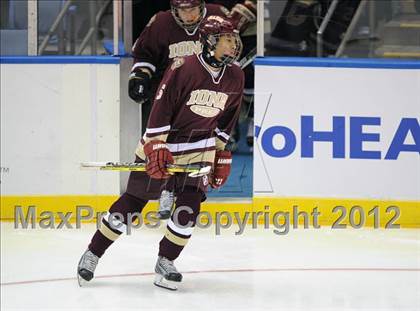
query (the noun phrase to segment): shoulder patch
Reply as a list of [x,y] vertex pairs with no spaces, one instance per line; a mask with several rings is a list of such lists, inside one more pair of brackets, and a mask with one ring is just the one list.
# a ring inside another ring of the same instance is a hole
[[185,61],[184,58],[178,57],[180,58],[175,58],[173,61],[173,62],[171,66],[171,70],[174,70],[180,67],[184,64]]
[[152,23],[156,20],[156,13],[149,21],[147,25],[146,26],[146,27],[150,27]]

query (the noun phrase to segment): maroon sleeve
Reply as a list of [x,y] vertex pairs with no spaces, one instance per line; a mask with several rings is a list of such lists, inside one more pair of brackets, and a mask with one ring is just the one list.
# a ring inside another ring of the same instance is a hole
[[237,121],[239,116],[243,93],[244,85],[244,75],[242,71],[238,67],[238,73],[241,75],[238,79],[238,85],[236,89],[232,95],[232,102],[223,113],[221,117],[219,118],[217,123],[217,127],[215,131],[216,137],[221,140],[216,144],[216,149],[220,150],[225,148],[224,147],[228,141],[233,128]]
[[174,61],[173,66],[168,67],[165,73],[157,91],[152,108],[149,118],[146,132],[152,133],[156,135],[162,134],[164,132],[168,132],[171,128],[172,118],[175,110],[175,106],[178,101],[179,93],[179,88],[176,84],[181,80],[179,77],[179,67],[177,67],[177,62],[181,62],[182,58]]
[[161,24],[165,22],[165,12],[160,12],[151,18],[148,24],[134,44],[132,50],[132,55],[134,59],[134,64],[132,70],[132,72],[138,71],[140,67],[149,69],[153,73],[155,73],[156,69],[163,57],[162,53],[167,49],[164,43],[164,32]]

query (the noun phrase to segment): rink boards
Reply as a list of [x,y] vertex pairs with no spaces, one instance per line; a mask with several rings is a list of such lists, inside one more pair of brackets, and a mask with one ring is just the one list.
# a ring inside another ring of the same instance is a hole
[[255,109],[256,147],[254,151],[254,202],[276,206],[293,201],[295,205],[311,208],[318,205],[334,220],[346,213],[345,218],[359,214],[359,206],[366,216],[378,204],[384,211],[399,210],[400,221],[418,225],[420,217],[420,61],[355,59],[278,58],[257,58],[256,65],[256,88]]
[[[317,208],[320,225],[332,225],[345,213],[338,223],[349,223],[350,217],[357,218],[363,213],[365,226],[385,225],[399,212],[397,223],[404,227],[420,227],[420,160],[419,156],[420,136],[419,122],[420,110],[420,66],[418,62],[366,61],[264,58],[256,60],[256,90],[255,117],[256,133],[254,153],[254,198],[244,201],[222,200],[203,204],[203,210],[215,215],[223,211],[237,212],[243,217],[246,213],[261,212],[257,222],[261,223],[266,212],[271,222],[276,212],[282,213],[305,212],[309,215]],[[117,174],[84,172],[79,170],[78,163],[89,160],[118,160],[121,155],[121,127],[125,119],[119,106],[122,95],[120,89],[120,58],[98,57],[67,61],[13,61],[2,58],[1,71],[1,220],[14,220],[17,205],[25,209],[35,205],[38,219],[43,211],[62,212],[76,212],[76,206],[89,206],[96,211],[105,211],[120,192],[120,180]],[[296,222],[303,222],[303,218],[295,218]],[[156,207],[154,202],[147,209]]]

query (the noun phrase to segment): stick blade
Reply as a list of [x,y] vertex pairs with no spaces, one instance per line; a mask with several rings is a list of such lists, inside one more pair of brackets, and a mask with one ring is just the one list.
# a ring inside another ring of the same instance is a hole
[[89,168],[93,169],[103,167],[108,165],[106,164],[113,163],[111,162],[82,162],[81,164],[80,162],[80,167],[85,169],[89,169]]
[[188,176],[191,177],[200,177],[209,174],[211,170],[211,166],[207,166],[203,167],[194,172],[190,172]]

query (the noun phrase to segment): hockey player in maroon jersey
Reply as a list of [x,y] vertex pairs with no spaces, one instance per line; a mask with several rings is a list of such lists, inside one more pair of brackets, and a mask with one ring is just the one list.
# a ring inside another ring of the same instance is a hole
[[[157,13],[151,20],[134,44],[132,51],[134,62],[130,76],[129,83],[129,96],[135,101],[142,104],[142,134],[144,134],[152,105],[152,100],[161,81],[164,72],[174,58],[186,56],[201,53],[201,44],[199,40],[198,27],[203,18],[210,15],[216,15],[225,16],[229,13],[227,9],[219,5],[213,4],[207,4],[202,0],[170,0],[171,10]],[[174,200],[172,189],[164,189],[159,199],[159,217],[163,219],[169,218]]]
[[[202,48],[198,36],[197,28],[203,17],[210,15],[229,16],[237,29],[244,31],[246,26],[256,18],[247,0],[244,4],[236,3],[244,1],[229,1],[231,12],[221,5],[213,4],[206,4],[201,0],[170,0],[171,11],[161,12],[154,17],[133,46],[134,63],[129,82],[129,94],[132,99],[142,104],[142,133],[144,133],[146,123],[150,114],[151,104],[149,98],[153,98],[166,68],[174,58],[200,53]],[[174,202],[174,196],[173,189],[165,188],[159,198],[159,218],[164,219],[169,218]]]
[[[244,84],[244,73],[235,63],[241,52],[242,45],[238,32],[228,19],[217,16],[209,16],[200,25],[199,34],[203,49],[202,53],[176,59],[166,71],[158,90],[145,133],[136,150],[136,162],[146,162],[147,172],[131,172],[126,191],[110,208],[110,214],[119,213],[124,217],[118,221],[109,217],[103,218],[101,228],[96,231],[86,251],[80,260],[78,267],[79,284],[92,279],[99,259],[110,245],[122,234],[132,214],[141,212],[148,201],[157,198],[166,183],[170,183],[175,190],[177,198],[174,212],[167,224],[166,232],[159,245],[158,259],[155,268],[156,276],[154,284],[169,289],[176,289],[182,277],[172,262],[178,257],[191,236],[201,204],[205,200],[207,187],[219,188],[225,183],[229,175],[232,161],[230,152],[225,150],[226,143],[239,114]],[[211,164],[213,168],[209,175],[194,178],[182,173],[170,175],[167,170],[167,164]]]

